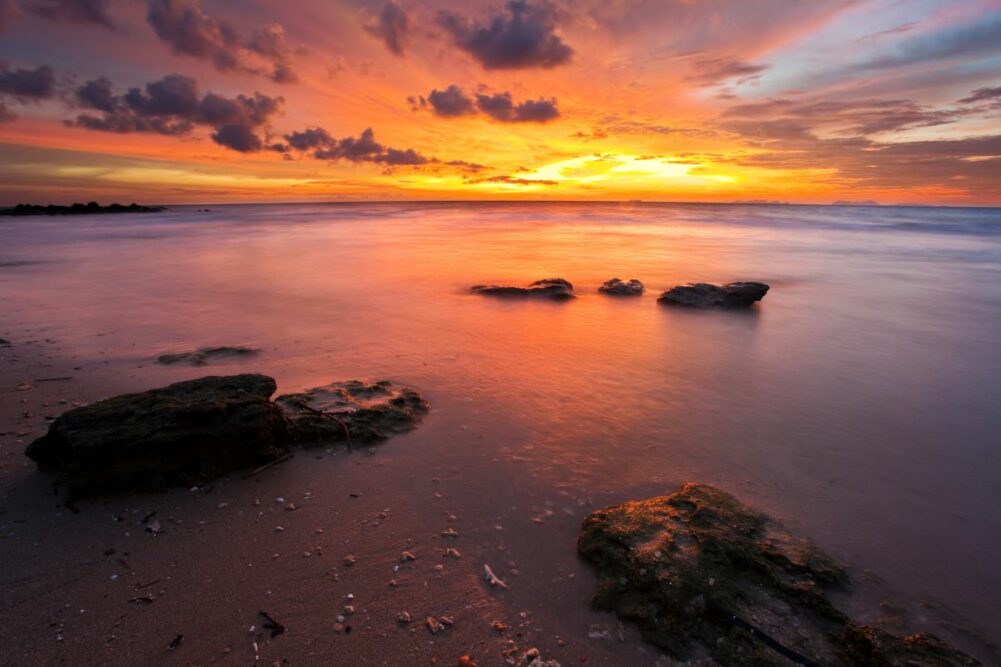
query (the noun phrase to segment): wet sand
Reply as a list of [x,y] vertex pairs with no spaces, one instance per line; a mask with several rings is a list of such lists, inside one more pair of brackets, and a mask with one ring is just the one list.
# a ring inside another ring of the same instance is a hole
[[[452,663],[469,653],[482,665],[503,664],[504,651],[537,647],[546,658],[593,665],[654,664],[658,655],[626,627],[620,643],[616,619],[587,609],[594,578],[573,556],[579,522],[594,501],[554,488],[526,494],[519,464],[503,456],[471,475],[462,450],[479,435],[454,428],[454,417],[433,412],[418,430],[361,452],[301,450],[290,460],[250,478],[238,474],[201,489],[80,501],[72,512],[23,454],[23,446],[46,429],[46,418],[68,408],[60,400],[89,402],[116,393],[145,388],[166,373],[161,367],[120,368],[111,363],[76,369],[58,355],[58,343],[41,342],[0,349],[5,378],[26,378],[33,387],[20,391],[8,385],[0,419],[3,438],[0,477],[0,547],[5,565],[0,574],[0,613],[5,659],[20,664],[253,664],[255,640],[259,640],[259,663],[386,665]],[[265,611],[288,628],[281,636],[260,638],[258,611]],[[454,617],[454,626],[433,637],[423,623],[427,615]],[[509,584],[509,590],[489,587],[483,579],[484,562]],[[591,623],[611,626],[613,640],[588,639]],[[344,621],[350,632],[334,630],[346,604],[355,608]],[[67,376],[69,381],[33,382],[35,378]],[[402,610],[414,617],[408,626],[397,621]],[[411,551],[418,559],[401,563],[402,551]],[[177,635],[185,636],[176,650],[167,648]],[[461,559],[443,555],[450,546],[460,552]],[[503,633],[492,628],[495,619],[508,627]],[[189,376],[205,374],[206,369],[187,369]],[[349,554],[358,560],[349,567],[343,560]],[[161,533],[146,530],[158,521]],[[440,535],[451,527],[458,537]]]
[[[483,460],[471,443],[481,443],[486,435],[463,427],[460,416],[436,406],[417,430],[364,450],[299,450],[292,459],[255,475],[237,474],[200,488],[81,501],[69,508],[23,453],[23,446],[45,431],[50,418],[72,405],[210,373],[242,372],[255,362],[224,364],[210,368],[167,369],[154,363],[128,366],[113,361],[80,366],[61,356],[59,344],[39,331],[15,335],[14,346],[0,349],[6,386],[0,421],[0,592],[0,625],[5,656],[12,664],[360,665],[453,664],[468,653],[482,665],[498,665],[532,647],[564,665],[674,665],[613,616],[588,609],[596,578],[575,554],[580,521],[592,509],[623,498],[622,494],[581,495],[572,484],[540,485],[526,469],[527,460],[500,452]],[[986,633],[950,610],[913,599],[860,571],[861,587],[843,606],[862,611],[861,618],[899,632],[927,628],[991,664],[1000,658]],[[453,617],[454,626],[433,636],[423,621],[427,615]],[[261,610],[285,626],[286,632],[273,638],[261,626]],[[483,564],[489,564],[510,589],[491,587],[483,580]],[[414,620],[406,625],[397,619],[406,610]],[[459,551],[461,559],[444,554],[449,547]],[[402,551],[410,551],[417,560],[402,560]],[[426,395],[435,407],[433,387]]]

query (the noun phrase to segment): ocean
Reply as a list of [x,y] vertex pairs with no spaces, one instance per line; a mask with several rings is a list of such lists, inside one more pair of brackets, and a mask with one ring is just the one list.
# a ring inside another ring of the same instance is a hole
[[[421,203],[177,206],[164,213],[53,218],[0,218],[0,336],[50,339],[65,366],[98,369],[75,377],[113,391],[150,387],[201,374],[260,371],[276,377],[283,392],[345,379],[391,379],[421,388],[434,407],[422,428],[383,447],[439,460],[453,475],[474,481],[468,506],[490,518],[551,511],[574,523],[600,504],[670,492],[687,479],[712,484],[779,518],[873,580],[877,598],[890,591],[909,601],[930,601],[990,640],[1001,643],[1001,512],[1001,209],[975,208],[659,204],[638,203]],[[763,281],[772,287],[762,302],[748,311],[700,311],[659,305],[655,297],[675,283]],[[499,300],[468,293],[471,284],[523,284],[554,276],[572,281],[579,297],[571,301]],[[157,365],[157,355],[215,345],[253,347],[261,354],[199,368]],[[611,277],[640,279],[648,289],[641,298],[611,298],[596,291]],[[554,570],[574,560],[572,536]],[[531,534],[508,534],[512,545],[536,539]]]

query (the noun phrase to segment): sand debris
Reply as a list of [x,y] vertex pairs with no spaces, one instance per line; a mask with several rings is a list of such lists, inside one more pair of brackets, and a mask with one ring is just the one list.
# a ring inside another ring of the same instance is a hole
[[488,564],[484,564],[484,578],[491,587],[500,587],[505,589],[509,589],[508,585],[494,573]]

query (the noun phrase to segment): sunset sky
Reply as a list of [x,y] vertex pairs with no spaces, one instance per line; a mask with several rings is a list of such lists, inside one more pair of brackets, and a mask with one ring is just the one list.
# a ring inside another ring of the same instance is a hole
[[581,199],[696,201],[772,200],[819,203],[872,200],[884,203],[1001,204],[1001,0],[517,0],[505,3],[491,0],[0,0],[0,202],[138,201],[142,203],[406,199]]

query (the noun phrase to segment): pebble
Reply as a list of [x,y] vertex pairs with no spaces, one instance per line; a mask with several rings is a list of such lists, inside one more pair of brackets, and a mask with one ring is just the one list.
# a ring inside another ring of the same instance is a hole
[[359,560],[353,555],[348,554],[342,559],[345,566],[352,566]]
[[397,621],[402,624],[408,624],[412,622],[412,617],[410,613],[406,611],[401,611],[397,616]]

